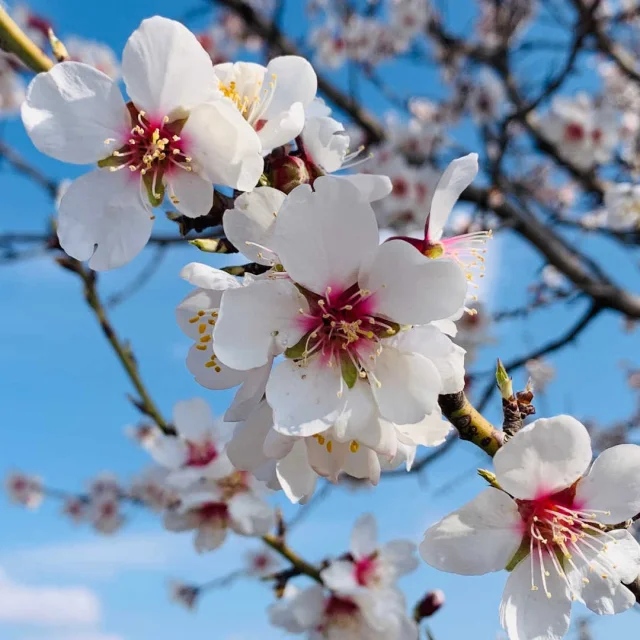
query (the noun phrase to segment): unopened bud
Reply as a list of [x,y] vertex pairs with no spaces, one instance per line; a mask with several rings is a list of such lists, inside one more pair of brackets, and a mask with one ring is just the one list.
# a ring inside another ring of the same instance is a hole
[[496,381],[502,397],[504,400],[508,400],[513,397],[513,390],[512,381],[500,359],[497,360],[496,375]]
[[426,594],[422,600],[417,604],[414,610],[414,619],[418,622],[423,619],[431,616],[437,612],[445,603],[445,595],[443,591],[439,590],[435,590]]
[[47,33],[48,37],[52,50],[54,56],[58,62],[64,62],[70,60],[70,56],[65,46],[62,41],[57,38],[52,28],[49,28]]
[[288,155],[278,158],[272,160],[270,169],[270,182],[273,187],[287,194],[300,185],[309,183],[311,176],[307,165],[303,159],[297,156]]
[[228,253],[233,253],[237,250],[224,238],[215,239],[211,238],[203,238],[201,239],[188,240],[189,244],[193,245],[203,252],[223,254]]
[[502,489],[497,481],[495,474],[487,470],[483,469],[478,469],[477,472],[480,477],[481,477],[491,486],[498,489]]

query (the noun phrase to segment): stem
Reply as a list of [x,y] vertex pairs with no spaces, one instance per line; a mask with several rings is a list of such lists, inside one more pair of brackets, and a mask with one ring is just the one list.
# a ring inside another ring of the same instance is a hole
[[270,534],[268,534],[262,537],[263,542],[288,560],[299,573],[306,575],[320,584],[323,584],[320,575],[320,571],[312,565],[304,560],[289,548],[283,540]]
[[53,61],[39,49],[10,16],[4,8],[0,7],[0,46],[6,51],[14,54],[30,69],[36,73],[49,71],[54,65]]
[[463,392],[439,396],[439,403],[444,415],[458,431],[461,439],[470,441],[492,457],[503,444],[503,434],[499,431],[473,407]]
[[165,434],[175,435],[175,431],[164,419],[147,391],[139,373],[135,358],[130,348],[123,343],[113,329],[98,293],[96,284],[97,280],[96,273],[85,267],[76,260],[63,258],[58,261],[63,267],[77,274],[82,280],[84,284],[84,294],[86,302],[93,311],[107,340],[111,345],[138,394],[139,398],[132,400],[137,408],[146,415],[150,417]]

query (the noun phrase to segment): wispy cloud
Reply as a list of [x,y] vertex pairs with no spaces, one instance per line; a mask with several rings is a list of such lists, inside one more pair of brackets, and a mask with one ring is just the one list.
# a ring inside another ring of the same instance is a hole
[[35,586],[19,583],[12,580],[0,568],[0,623],[11,623],[55,627],[83,625],[94,625],[99,622],[101,615],[100,601],[93,591],[85,587]]

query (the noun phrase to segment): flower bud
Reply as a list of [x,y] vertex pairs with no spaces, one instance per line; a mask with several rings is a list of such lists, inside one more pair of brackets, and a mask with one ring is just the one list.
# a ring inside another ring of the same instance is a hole
[[288,155],[276,158],[271,161],[270,182],[273,187],[287,194],[299,185],[308,183],[311,177],[307,165],[303,159],[297,156]]
[[431,616],[437,612],[445,603],[445,595],[443,591],[439,590],[434,590],[426,594],[421,601],[417,603],[414,612],[414,616],[417,622],[423,619]]

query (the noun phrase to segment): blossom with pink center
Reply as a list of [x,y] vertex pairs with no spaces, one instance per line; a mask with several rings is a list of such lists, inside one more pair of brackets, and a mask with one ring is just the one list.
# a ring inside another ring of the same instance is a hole
[[185,488],[203,479],[217,479],[228,475],[234,469],[224,451],[226,436],[219,422],[215,420],[207,403],[201,397],[176,403],[173,412],[173,422],[177,436],[161,434],[151,440],[146,440],[143,444],[156,461],[170,471],[166,479],[169,485]]
[[458,261],[470,278],[474,269],[483,269],[485,246],[486,242],[491,236],[491,232],[480,231],[447,238],[442,238],[445,225],[462,192],[471,184],[478,171],[478,157],[475,152],[451,162],[441,177],[435,189],[425,226],[423,238],[413,238],[409,237],[391,238],[402,240],[410,244],[428,258],[436,259],[446,257]]
[[164,524],[168,530],[178,532],[192,530],[197,532],[194,541],[195,548],[200,553],[213,550],[223,544],[229,529],[243,536],[258,536],[265,535],[275,525],[274,510],[255,493],[248,488],[235,486],[231,489],[223,483],[219,482],[200,491],[185,493],[179,502],[165,513]]
[[255,132],[221,92],[210,59],[193,34],[178,22],[156,16],[144,21],[128,40],[123,53],[123,77],[130,100],[125,102],[116,83],[108,76],[90,65],[78,62],[63,62],[36,76],[30,84],[22,111],[23,123],[32,141],[40,151],[62,161],[77,164],[97,163],[99,168],[75,180],[61,199],[57,231],[61,246],[71,257],[89,261],[89,266],[97,270],[111,269],[125,264],[141,251],[149,239],[154,217],[150,208],[162,205],[166,192],[179,212],[192,218],[207,214],[213,203],[213,183],[247,191],[255,187],[263,168],[260,143]]
[[640,547],[624,526],[612,527],[640,513],[640,482],[637,470],[640,464],[640,446],[624,444],[605,450],[592,464],[591,442],[586,427],[570,416],[537,420],[520,431],[499,450],[494,459],[497,488],[489,488],[472,501],[430,528],[420,546],[422,558],[434,568],[464,575],[477,575],[506,569],[510,572],[500,608],[501,622],[511,640],[558,640],[568,631],[572,601],[580,601],[597,614],[612,614],[621,612],[635,605],[635,597],[625,585],[633,582],[640,573]]
[[75,525],[85,521],[89,510],[89,502],[85,499],[78,497],[71,497],[66,499],[63,505],[62,513],[71,520]]
[[417,424],[437,408],[437,395],[461,384],[459,361],[449,340],[431,322],[456,314],[462,306],[467,291],[467,279],[457,263],[451,260],[428,260],[404,242],[394,241],[378,245],[378,229],[372,208],[360,191],[347,181],[325,176],[316,179],[313,190],[304,184],[288,195],[278,214],[270,245],[280,261],[282,270],[246,286],[224,291],[214,334],[217,357],[228,366],[241,371],[265,366],[275,354],[284,352],[286,359],[276,365],[267,380],[266,397],[274,412],[275,429],[287,435],[312,436],[331,427],[341,418],[358,423],[347,389],[362,388],[361,416],[375,408],[383,419],[396,424]]
[[559,155],[581,170],[589,170],[610,160],[619,138],[617,119],[614,109],[606,103],[597,106],[583,93],[574,98],[556,98],[553,102],[550,110],[540,123],[541,132],[556,148]]
[[120,510],[120,500],[116,498],[110,498],[95,502],[91,501],[88,508],[87,518],[91,523],[95,530],[105,535],[111,535],[117,532],[125,523],[125,519]]
[[120,66],[115,54],[109,46],[100,42],[85,39],[75,36],[64,38],[64,44],[71,60],[89,65],[100,71],[114,80],[118,80],[121,73]]
[[262,577],[276,572],[281,566],[279,557],[265,549],[248,551],[245,556],[246,570],[249,575],[258,577]]
[[349,558],[332,561],[327,568],[323,570],[321,576],[325,585],[339,595],[356,596],[366,590],[385,590],[394,586],[399,578],[415,570],[418,566],[415,544],[407,540],[394,540],[380,547],[377,541],[377,526],[374,516],[370,514],[364,514],[357,521],[352,532]]
[[89,483],[89,497],[91,502],[98,503],[105,501],[111,501],[118,500],[123,492],[122,488],[118,479],[113,473],[107,472],[102,472]]
[[357,597],[345,596],[326,590],[319,585],[300,591],[288,584],[283,599],[269,607],[270,623],[293,634],[306,634],[307,640],[418,640],[418,627],[406,614],[404,597],[399,591],[391,589],[374,596],[366,592]]
[[41,480],[34,476],[30,476],[19,472],[15,472],[8,475],[5,481],[5,490],[11,502],[35,509],[40,506],[43,499],[43,492]]
[[128,494],[134,499],[138,500],[151,510],[158,513],[162,512],[173,504],[178,501],[178,494],[176,488],[167,484],[167,479],[171,471],[163,467],[150,467],[131,481]]
[[604,203],[606,210],[606,225],[612,229],[622,231],[636,230],[640,229],[640,186],[627,183],[613,184],[605,191]]

